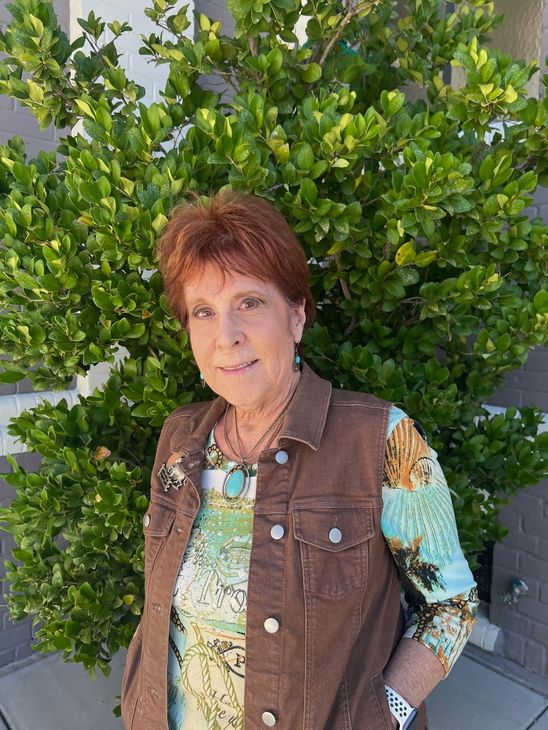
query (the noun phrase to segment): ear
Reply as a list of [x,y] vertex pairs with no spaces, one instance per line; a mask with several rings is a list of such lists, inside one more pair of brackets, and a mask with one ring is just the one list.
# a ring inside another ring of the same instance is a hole
[[306,320],[305,303],[304,297],[301,302],[297,304],[292,304],[291,318],[292,324],[292,332],[295,342],[300,342],[303,332]]

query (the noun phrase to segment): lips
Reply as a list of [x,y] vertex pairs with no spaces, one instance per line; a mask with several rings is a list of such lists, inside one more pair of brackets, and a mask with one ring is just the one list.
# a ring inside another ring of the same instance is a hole
[[220,369],[226,372],[236,372],[244,370],[258,361],[256,360],[249,360],[234,366],[220,366]]

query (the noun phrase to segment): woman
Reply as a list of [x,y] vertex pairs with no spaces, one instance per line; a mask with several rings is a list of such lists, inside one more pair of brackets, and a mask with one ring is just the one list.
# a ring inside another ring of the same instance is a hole
[[[371,395],[334,389],[302,361],[298,344],[315,314],[304,253],[284,217],[263,198],[225,193],[213,197],[208,204],[187,205],[175,211],[160,240],[158,259],[171,307],[188,334],[201,377],[218,396],[214,401],[182,406],[167,418],[160,437],[153,473],[150,505],[145,518],[145,610],[128,652],[122,691],[122,713],[126,730],[191,730],[276,727],[285,730],[374,730],[424,727],[424,698],[452,667],[470,632],[477,603],[475,584],[460,548],[448,488],[436,458],[419,427],[398,408]],[[411,607],[405,623],[400,597],[402,584]]]

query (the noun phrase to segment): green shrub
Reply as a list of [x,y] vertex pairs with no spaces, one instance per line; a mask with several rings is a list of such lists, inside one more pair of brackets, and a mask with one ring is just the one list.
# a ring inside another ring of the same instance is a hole
[[[499,20],[490,1],[457,2],[449,15],[440,0],[414,0],[398,18],[393,0],[365,0],[349,6],[333,0],[319,2],[228,0],[236,21],[235,37],[222,36],[220,24],[198,14],[196,40],[188,40],[186,7],[176,9],[174,0],[156,0],[146,14],[158,24],[158,32],[143,40],[141,52],[170,73],[160,103],[143,104],[143,89],[118,66],[117,38],[131,28],[110,23],[113,41],[100,45],[104,24],[92,14],[82,22],[83,36],[71,45],[59,28],[50,4],[41,0],[13,0],[11,24],[1,36],[0,90],[30,108],[43,127],[52,123],[65,131],[57,152],[28,159],[20,138],[0,148],[0,325],[4,383],[30,376],[37,388],[62,388],[97,362],[113,363],[109,383],[75,406],[43,404],[11,421],[10,432],[43,457],[40,471],[28,474],[10,459],[14,471],[5,477],[18,494],[0,516],[19,544],[8,567],[11,615],[36,617],[38,650],[63,650],[65,658],[107,672],[112,654],[129,640],[144,605],[141,520],[145,511],[155,444],[163,419],[179,404],[203,398],[187,341],[167,307],[152,248],[174,203],[189,190],[205,195],[223,186],[253,191],[274,201],[296,229],[310,258],[310,272],[319,318],[304,340],[307,359],[319,374],[348,389],[367,390],[396,403],[421,421],[438,453],[452,489],[462,542],[472,563],[486,541],[504,537],[497,515],[508,498],[541,478],[547,462],[547,437],[536,434],[543,415],[535,408],[510,409],[492,418],[483,406],[508,372],[525,364],[529,350],[546,341],[548,297],[545,287],[547,226],[524,213],[538,184],[547,184],[547,101],[526,98],[525,86],[538,68],[482,45]],[[461,89],[446,84],[443,71],[450,63],[465,70]],[[201,78],[216,73],[227,85],[224,95],[203,88]],[[306,44],[298,41],[294,26],[301,15],[308,16]],[[116,349],[125,348],[128,357],[114,365]],[[505,125],[489,139],[494,120]]]

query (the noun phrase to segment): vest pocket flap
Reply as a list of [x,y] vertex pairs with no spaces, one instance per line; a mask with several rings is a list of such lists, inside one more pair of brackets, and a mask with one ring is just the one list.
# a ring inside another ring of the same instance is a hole
[[294,536],[298,540],[323,549],[335,552],[341,551],[356,545],[374,536],[373,516],[371,508],[367,507],[331,508],[308,508],[294,508],[293,513]]
[[152,501],[143,519],[143,531],[146,536],[164,536],[168,534],[175,518],[175,511],[172,509],[158,502]]

